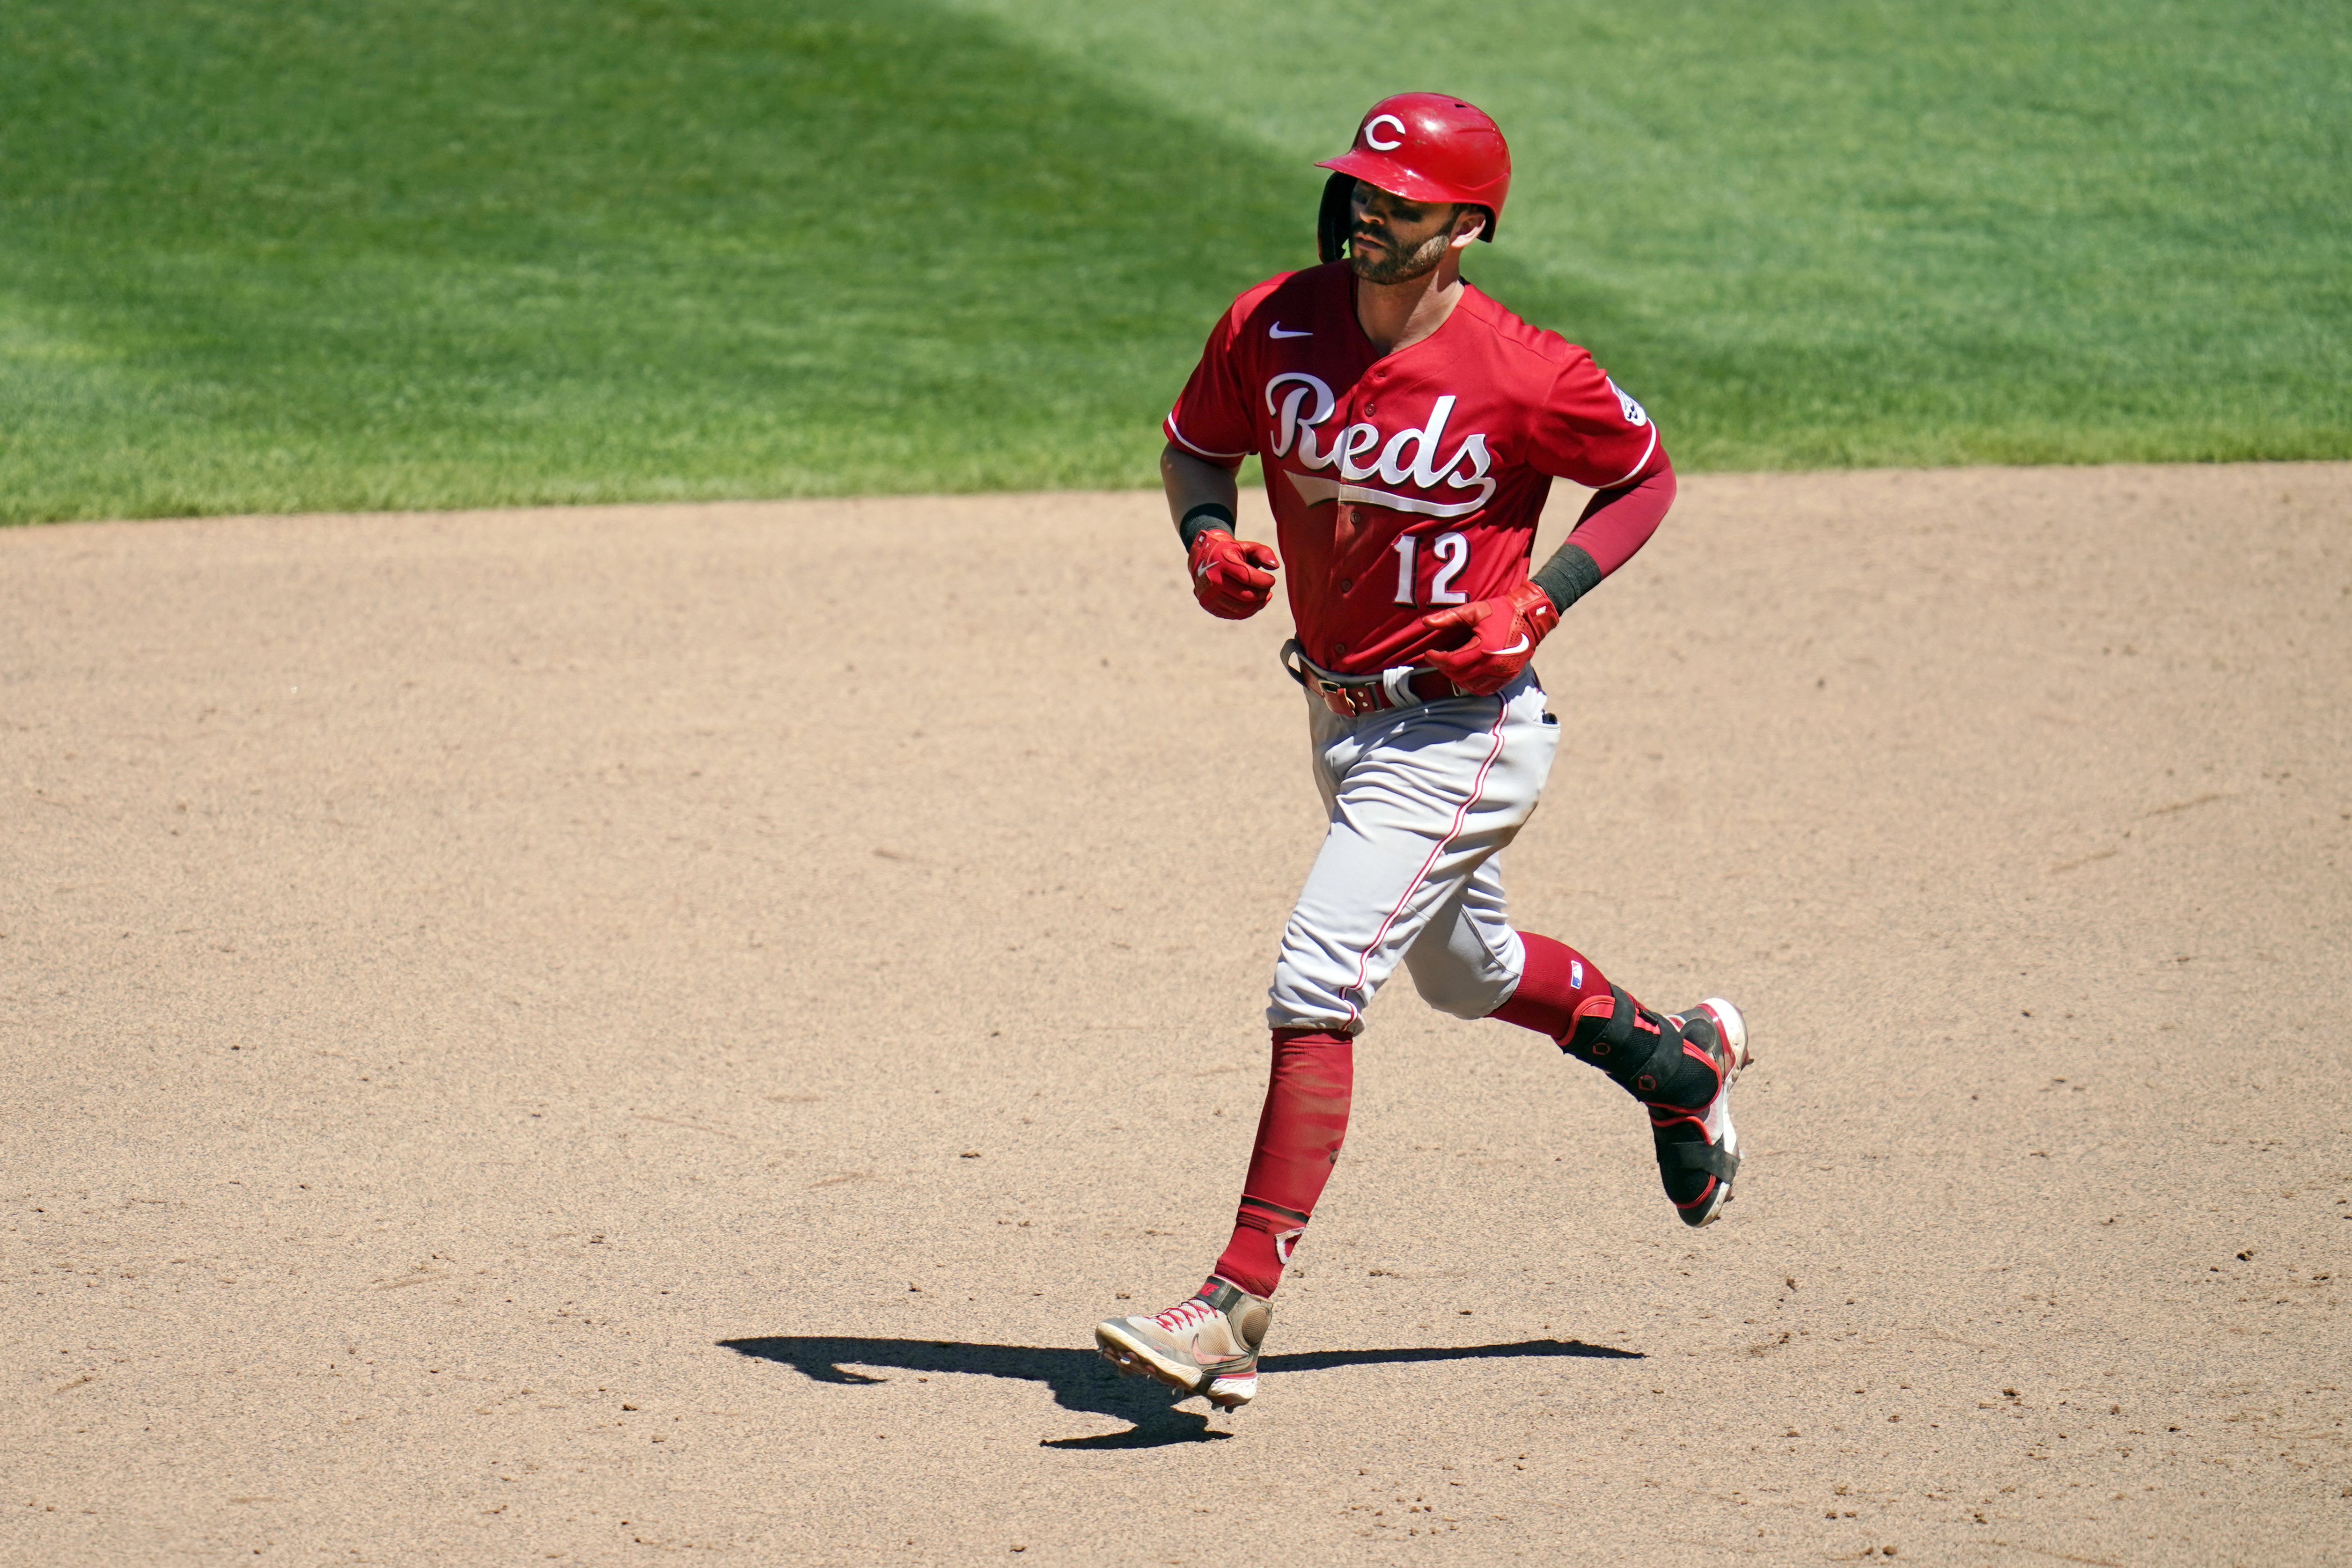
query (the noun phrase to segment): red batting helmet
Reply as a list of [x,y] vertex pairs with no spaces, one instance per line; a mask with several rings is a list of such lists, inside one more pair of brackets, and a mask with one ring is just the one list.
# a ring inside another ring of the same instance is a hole
[[1454,203],[1486,207],[1490,218],[1480,238],[1491,240],[1509,187],[1509,152],[1501,131],[1490,117],[1471,104],[1441,93],[1413,92],[1392,96],[1374,104],[1360,121],[1350,151],[1318,165],[1362,181],[1410,201]]

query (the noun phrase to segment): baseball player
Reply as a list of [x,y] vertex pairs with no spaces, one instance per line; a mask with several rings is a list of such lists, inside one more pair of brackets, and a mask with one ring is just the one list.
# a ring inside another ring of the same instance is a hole
[[[1337,1159],[1345,1134],[1362,1010],[1401,961],[1425,1001],[1445,1013],[1531,1028],[1604,1072],[1646,1108],[1665,1195],[1688,1226],[1709,1224],[1730,1195],[1739,1156],[1727,1099],[1748,1051],[1740,1012],[1720,998],[1669,1014],[1644,1008],[1567,945],[1510,925],[1497,858],[1535,809],[1559,737],[1529,659],[1565,612],[1641,548],[1668,511],[1676,486],[1654,424],[1580,347],[1522,321],[1459,277],[1464,250],[1494,237],[1510,181],[1506,140],[1485,112],[1444,94],[1404,93],[1372,106],[1347,153],[1328,161],[1320,267],[1278,276],[1244,292],[1223,316],[1164,425],[1163,479],[1200,603],[1215,616],[1241,620],[1265,608],[1281,570],[1297,631],[1282,658],[1307,694],[1313,767],[1329,827],[1282,938],[1269,999],[1273,1055],[1265,1099],[1231,1239],[1198,1294],[1162,1313],[1107,1319],[1095,1332],[1104,1355],[1230,1410],[1253,1399],[1274,1295]],[[1596,491],[1564,546],[1531,575],[1532,539],[1554,476]],[[1280,549],[1235,538],[1236,468],[1252,453],[1260,457]]]

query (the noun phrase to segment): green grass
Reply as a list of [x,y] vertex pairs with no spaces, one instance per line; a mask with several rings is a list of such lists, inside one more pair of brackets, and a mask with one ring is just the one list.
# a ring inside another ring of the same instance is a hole
[[1472,275],[1522,313],[1586,343],[1652,407],[1685,467],[2352,456],[2344,175],[2352,160],[2352,32],[2327,5],[1454,4],[1407,13],[1330,0],[1288,5],[919,0],[18,0],[0,12],[0,519],[1150,483],[1160,415],[1223,302],[1265,272],[1307,261],[1317,170],[1373,96],[1406,85],[1441,85],[1485,102],[1512,135],[1519,170],[1503,238]]
[[1207,0],[1176,20],[1065,0],[970,0],[1106,82],[1158,83],[1225,132],[1306,158],[1344,138],[1367,102],[1402,85],[1443,87],[1489,107],[1512,138],[1517,169],[1503,238],[1475,275],[1523,314],[1584,342],[1653,407],[1681,465],[1703,467],[2352,456],[2352,29],[2340,5],[2020,0],[1757,5],[1491,0],[1449,28],[1415,8]]

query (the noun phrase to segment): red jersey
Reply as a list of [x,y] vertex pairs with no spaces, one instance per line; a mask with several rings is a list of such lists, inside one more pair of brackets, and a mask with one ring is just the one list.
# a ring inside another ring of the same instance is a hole
[[1350,270],[1340,261],[1274,277],[1241,295],[1218,324],[1163,429],[1179,447],[1230,468],[1253,453],[1262,459],[1297,632],[1309,660],[1335,671],[1363,674],[1410,664],[1453,634],[1427,632],[1419,619],[1439,608],[1506,594],[1526,579],[1538,523],[1554,476],[1599,490],[1628,484],[1663,463],[1654,429],[1638,402],[1620,392],[1583,349],[1528,324],[1469,284],[1450,317],[1431,337],[1383,357],[1366,338],[1356,317]]

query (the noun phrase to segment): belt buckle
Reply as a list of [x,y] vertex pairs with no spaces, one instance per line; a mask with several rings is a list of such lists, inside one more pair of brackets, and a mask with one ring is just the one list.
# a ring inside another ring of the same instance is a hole
[[1344,682],[1318,677],[1315,679],[1326,705],[1336,716],[1343,717],[1358,717],[1371,710],[1361,704],[1364,688]]

